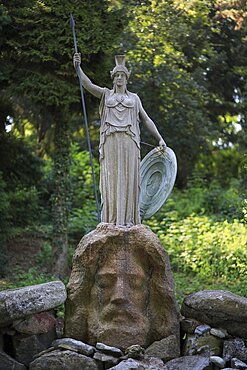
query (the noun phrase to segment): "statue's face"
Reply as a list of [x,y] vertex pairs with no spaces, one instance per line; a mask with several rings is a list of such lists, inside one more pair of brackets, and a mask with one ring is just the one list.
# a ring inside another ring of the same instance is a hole
[[127,82],[127,77],[125,73],[123,72],[117,72],[114,76],[113,81],[114,85],[119,86],[119,87],[122,86],[126,86]]
[[[92,290],[91,297],[91,304],[89,310],[89,330],[90,336],[101,342],[107,341],[107,344],[113,345],[121,347],[121,337],[126,341],[128,337],[130,345],[136,343],[144,345],[146,336],[149,330],[149,321],[147,315],[147,308],[148,288],[147,283],[148,279],[143,268],[130,251],[119,250],[115,255],[108,254],[107,259],[99,269],[95,278],[95,284]],[[109,344],[109,336],[112,340]]]

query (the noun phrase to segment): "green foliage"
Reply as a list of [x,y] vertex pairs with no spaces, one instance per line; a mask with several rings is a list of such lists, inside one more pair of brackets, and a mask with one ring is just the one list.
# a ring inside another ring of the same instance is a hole
[[6,190],[6,185],[3,179],[2,178],[2,174],[0,171],[0,276],[3,276],[6,270],[6,239],[9,233],[9,227],[10,229],[9,220],[9,216],[8,212],[9,208],[9,202],[8,195],[5,190]]
[[208,215],[216,220],[232,220],[237,219],[242,220],[244,216],[244,195],[240,181],[236,179],[232,179],[227,187],[222,187],[216,179],[208,183],[196,175],[190,180],[187,187],[183,190],[174,189],[170,197],[167,201],[164,206],[154,217],[159,222],[168,217],[168,223],[171,217],[175,217],[175,220],[180,220],[193,214],[202,215]]
[[[129,8],[131,19],[126,30],[122,49],[127,52],[133,72],[133,89],[141,95],[145,106],[150,115],[154,119],[167,142],[175,151],[178,158],[178,174],[177,183],[183,188],[186,184],[187,180],[193,171],[199,153],[213,151],[211,143],[220,141],[226,145],[240,143],[242,148],[246,147],[246,73],[243,69],[247,62],[243,45],[246,33],[246,19],[243,15],[246,10],[245,5],[239,1],[234,10],[231,4],[211,0],[181,1],[174,0],[168,1],[131,2]],[[236,120],[243,126],[240,134],[232,129]],[[239,26],[235,26],[239,19]]]
[[18,272],[18,270],[16,270],[15,275],[15,279],[9,287],[10,288],[17,288],[32,285],[40,284],[45,283],[51,281],[55,281],[57,278],[51,275],[40,273],[40,271],[35,267],[31,268],[26,272],[24,273],[22,272]]
[[221,278],[219,279],[215,278],[211,280],[206,277],[202,277],[195,273],[191,273],[178,271],[173,271],[174,276],[176,292],[176,297],[179,304],[181,304],[185,296],[192,293],[203,290],[227,290],[239,295],[246,297],[247,296],[246,291],[247,277],[242,277],[238,279],[230,279],[232,280]]
[[232,179],[232,180],[228,188],[224,188],[220,186],[217,180],[212,181],[209,186],[207,192],[205,192],[205,197],[204,202],[206,210],[208,214],[212,214],[219,215],[218,217],[223,219],[226,218],[234,219],[235,218],[241,219],[243,215],[243,200],[240,194],[240,185],[238,179]]
[[[192,20],[183,12],[176,8],[174,2],[152,2],[133,5],[131,9],[132,17],[128,29],[125,48],[129,50],[128,54],[131,66],[134,71],[133,82],[133,88],[142,96],[144,105],[147,111],[154,120],[169,145],[175,150],[179,165],[178,181],[181,186],[185,184],[187,176],[191,173],[199,151],[207,146],[205,139],[207,135],[208,118],[205,108],[206,91],[191,74],[193,63],[189,61],[184,51],[184,47],[188,44],[188,39],[191,34]],[[196,38],[202,40],[197,45],[199,50],[195,50],[199,54],[205,46],[206,37],[197,32]]]
[[14,191],[9,193],[9,200],[11,212],[10,213],[12,224],[16,227],[24,227],[33,224],[38,221],[39,214],[38,197],[38,193],[35,187],[28,188],[18,188]]
[[52,261],[52,255],[53,257],[52,251],[52,247],[50,242],[47,241],[43,243],[41,250],[36,259],[39,266],[43,268],[45,270],[51,271]]
[[33,153],[32,149],[26,141],[20,138],[16,138],[11,132],[9,133],[5,133],[0,136],[0,171],[2,172],[3,178],[7,185],[7,191],[13,191],[19,186],[23,186],[27,188],[33,186],[37,185],[41,179],[42,175],[42,167],[44,163],[42,160]]
[[65,110],[70,106],[78,103],[78,108],[80,109],[78,95],[76,74],[73,69],[71,58],[73,51],[73,37],[69,19],[71,12],[75,18],[76,26],[78,47],[82,54],[82,59],[86,68],[93,65],[92,71],[101,81],[102,77],[102,64],[107,63],[109,51],[117,44],[117,40],[120,36],[117,31],[121,29],[126,20],[123,16],[123,9],[110,9],[107,1],[97,0],[90,2],[84,0],[75,4],[69,0],[63,0],[57,3],[51,0],[39,1],[26,0],[22,2],[9,1],[1,8],[5,16],[2,21],[5,37],[2,41],[2,55],[0,59],[0,64],[6,71],[6,77],[10,89],[14,87],[13,91],[8,90],[11,95],[20,95],[34,104],[44,106],[43,114],[47,108],[56,107]]
[[[175,190],[162,210],[147,222],[160,237],[171,256],[179,292],[221,286],[245,295],[246,235],[247,212],[246,201],[246,144],[247,140],[246,109],[246,25],[244,2],[233,2],[213,0],[135,1],[103,0],[73,2],[69,0],[55,1],[11,0],[0,5],[0,79],[1,83],[0,100],[0,203],[0,267],[4,266],[4,251],[6,238],[17,228],[41,228],[51,231],[51,199],[53,203],[53,232],[55,249],[58,257],[69,255],[69,265],[74,251],[72,244],[97,225],[97,218],[88,152],[84,152],[85,130],[82,126],[81,107],[77,77],[72,65],[73,40],[69,17],[72,12],[76,22],[77,40],[84,70],[93,81],[102,86],[110,84],[109,71],[113,68],[113,53],[126,53],[132,72],[129,89],[140,94],[147,112],[154,120],[169,145],[177,154],[179,173],[177,183],[183,191]],[[16,274],[22,285],[50,280],[48,275],[39,276],[39,271],[34,269],[25,275]],[[40,266],[51,265],[51,245],[45,242],[37,261]],[[98,103],[93,97],[85,94],[89,115],[96,120]],[[4,132],[7,114],[15,117],[11,133]],[[90,127],[95,153],[98,140],[98,127]],[[77,143],[70,148],[71,132],[75,141],[80,139],[80,147]],[[73,241],[67,251],[67,232]],[[96,179],[98,184],[99,166],[95,160]],[[144,142],[150,140],[143,131]],[[50,158],[55,162],[53,167]]]
[[[77,143],[72,144],[71,155],[72,160],[70,170],[72,189],[72,207],[69,218],[69,232],[74,238],[78,239],[91,230],[98,224],[97,217],[96,203],[94,195],[94,190],[89,155],[88,151],[82,151]],[[97,184],[99,180],[99,163],[94,159],[94,167]]]
[[79,209],[80,208],[73,208],[70,215],[69,220],[69,232],[72,236],[74,238],[80,238],[87,233],[93,230],[97,225],[98,224],[97,213],[94,208],[95,208],[95,204],[91,201],[89,200],[83,204],[83,207]]
[[[92,172],[88,150],[82,150],[78,143],[73,143],[71,147],[71,158],[70,175],[72,184],[73,200],[73,207],[79,208],[83,207],[84,203],[90,198],[92,204],[94,200],[94,194],[92,176]],[[99,180],[99,163],[94,159],[93,162],[96,179],[97,184]]]
[[162,243],[170,255],[173,268],[178,271],[188,273],[193,273],[211,283],[216,279],[220,279],[223,281],[231,281],[244,279],[247,275],[247,267],[246,263],[247,259],[247,229],[243,222],[236,220],[231,222],[227,221],[216,221],[206,216],[201,216],[191,215],[182,220],[175,219],[173,213],[170,220],[164,220],[159,223],[154,221],[148,223],[158,235]]
[[226,289],[246,297],[247,255],[246,202],[241,193],[241,181],[234,179],[228,182],[228,186],[222,187],[219,182],[215,180],[208,183],[200,177],[198,173],[189,181],[187,188],[182,191],[175,189],[162,209],[151,219],[145,222],[159,237],[164,247],[170,256],[175,278],[177,297],[180,303],[185,295],[202,289]]
[[235,147],[220,148],[214,147],[210,154],[206,153],[200,153],[198,160],[195,166],[195,172],[199,173],[201,177],[205,178],[209,182],[215,179],[217,179],[221,186],[229,186],[233,178],[238,179],[244,179],[246,175],[246,170],[244,167],[246,159],[246,150],[241,150],[237,144]]

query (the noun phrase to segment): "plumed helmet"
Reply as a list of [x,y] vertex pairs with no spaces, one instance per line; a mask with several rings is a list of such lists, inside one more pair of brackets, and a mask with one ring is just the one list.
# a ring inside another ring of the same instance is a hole
[[131,73],[130,73],[125,65],[125,55],[116,55],[115,58],[115,62],[116,66],[114,68],[110,73],[111,74],[111,78],[114,78],[114,75],[118,72],[124,72],[126,75],[128,80],[129,78]]

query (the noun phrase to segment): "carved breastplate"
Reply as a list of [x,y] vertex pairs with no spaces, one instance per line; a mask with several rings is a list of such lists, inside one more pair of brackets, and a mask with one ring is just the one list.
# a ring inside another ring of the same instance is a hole
[[115,108],[119,109],[128,108],[133,108],[134,106],[134,100],[126,94],[121,95],[117,94],[112,94],[107,97],[105,103],[108,108]]

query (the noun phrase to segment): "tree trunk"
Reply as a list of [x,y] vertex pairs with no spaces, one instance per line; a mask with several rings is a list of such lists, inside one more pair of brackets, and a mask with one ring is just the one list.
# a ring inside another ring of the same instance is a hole
[[67,122],[61,120],[60,122],[56,122],[54,144],[55,144],[54,153],[54,168],[53,175],[54,189],[52,209],[52,213],[53,217],[52,221],[53,227],[53,238],[52,242],[53,252],[53,273],[56,277],[63,278],[68,272],[68,263],[67,259],[68,251],[68,213],[70,202],[70,181],[69,177],[70,155],[70,143]]

